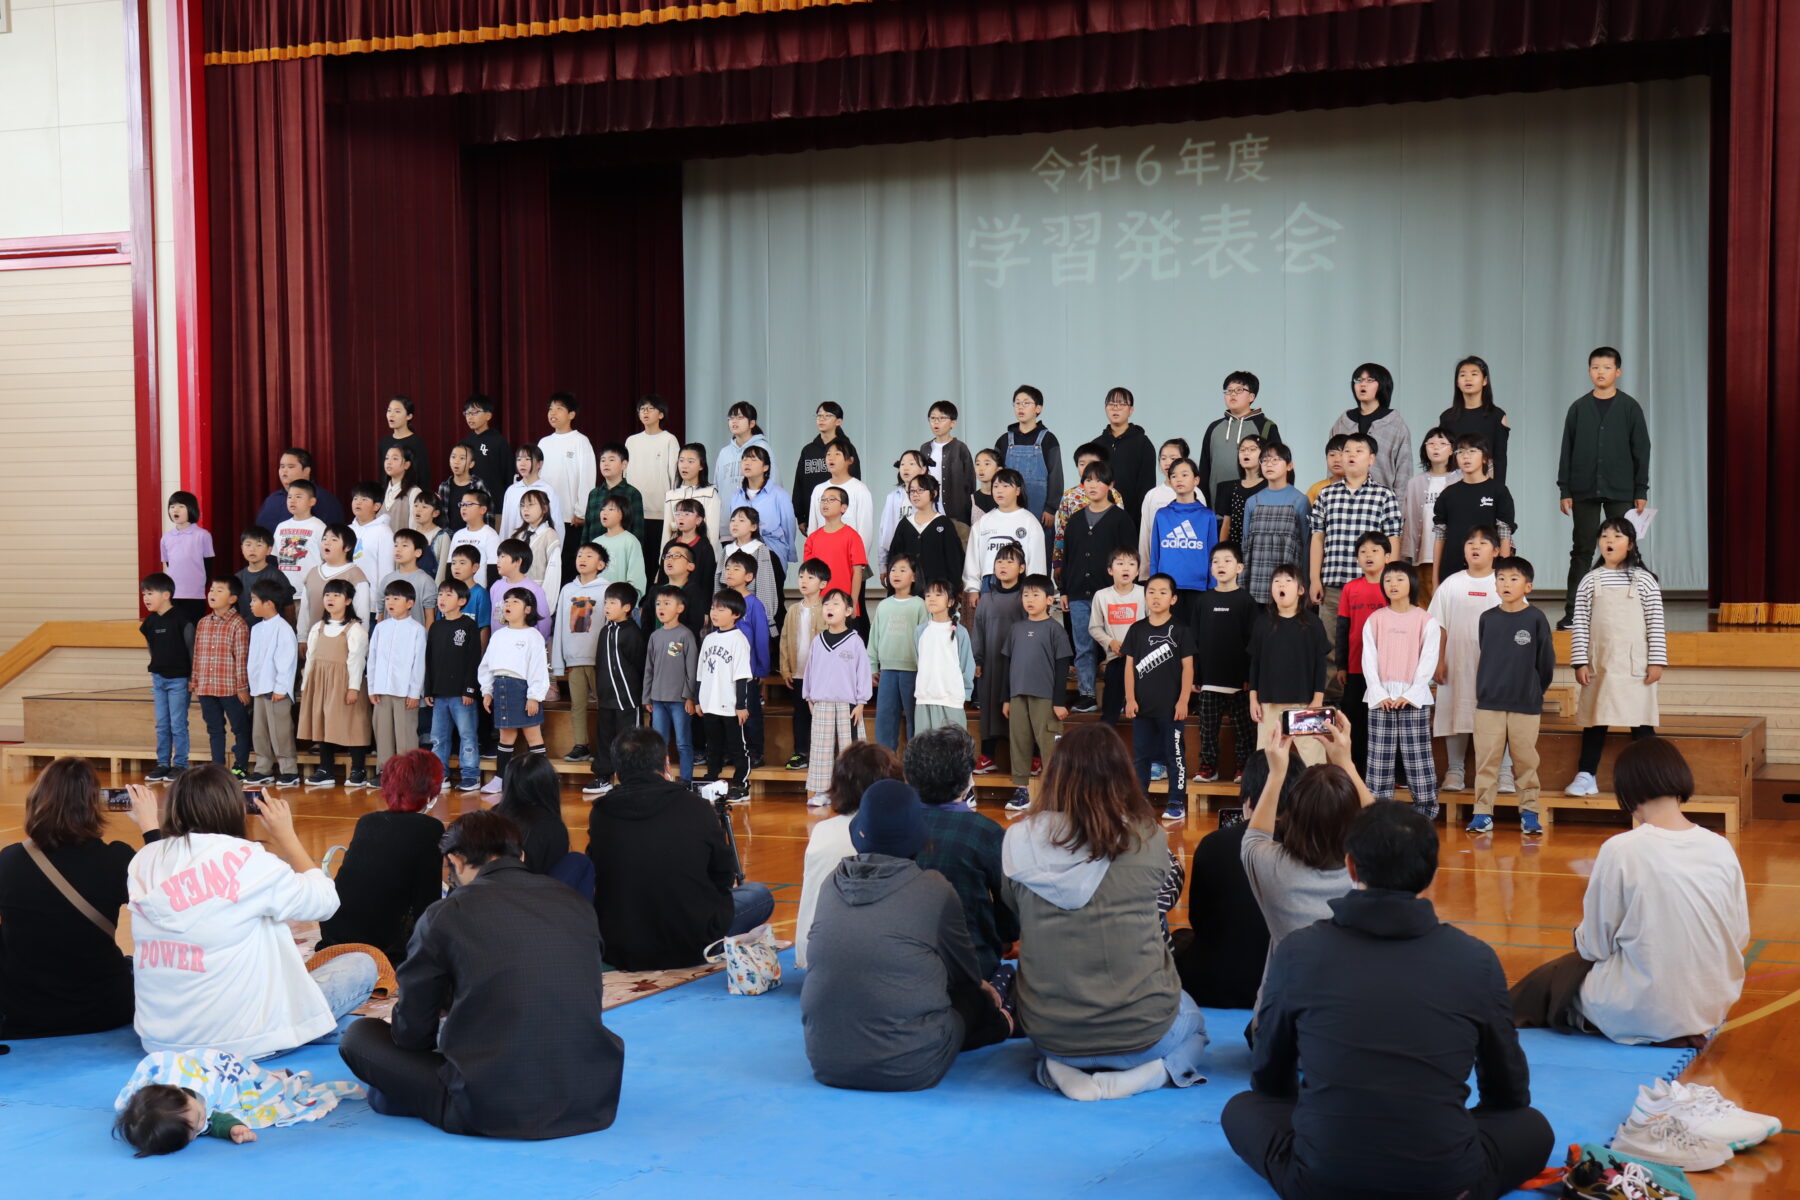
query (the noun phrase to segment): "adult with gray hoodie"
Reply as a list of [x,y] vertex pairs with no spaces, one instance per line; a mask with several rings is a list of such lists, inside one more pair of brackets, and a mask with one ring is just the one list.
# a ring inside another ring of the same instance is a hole
[[1206,428],[1199,445],[1199,469],[1201,490],[1209,506],[1215,507],[1215,489],[1222,484],[1241,479],[1237,455],[1241,440],[1252,435],[1262,437],[1266,444],[1280,441],[1279,427],[1256,407],[1260,383],[1256,375],[1248,371],[1234,371],[1226,376],[1223,385],[1224,415],[1216,419]]
[[891,778],[869,786],[849,826],[855,855],[842,859],[820,894],[808,941],[808,967],[801,998],[806,1051],[816,1080],[829,1086],[874,1091],[912,1091],[936,1086],[959,1053],[1005,1040],[1013,1028],[994,988],[982,979],[964,920],[962,902],[945,877],[913,862],[929,838],[921,799],[909,785]]
[[1073,727],[1051,757],[1029,814],[1007,829],[1001,851],[1009,901],[1020,918],[1020,959],[1015,991],[1020,1026],[1043,1056],[1036,1071],[1039,1082],[1077,1100],[1116,1099],[1172,1083],[1183,1088],[1201,1080],[1199,1065],[1208,1041],[1199,1007],[1182,989],[1162,924],[1162,893],[1172,884],[1179,891],[1179,863],[1173,868],[1167,837],[1139,787],[1123,743],[1109,726],[1093,724]]
[[1369,474],[1370,481],[1401,494],[1414,473],[1413,440],[1404,418],[1391,407],[1394,385],[1392,373],[1379,363],[1363,363],[1353,372],[1351,384],[1354,404],[1332,424],[1328,437],[1361,433],[1375,439],[1376,447]]

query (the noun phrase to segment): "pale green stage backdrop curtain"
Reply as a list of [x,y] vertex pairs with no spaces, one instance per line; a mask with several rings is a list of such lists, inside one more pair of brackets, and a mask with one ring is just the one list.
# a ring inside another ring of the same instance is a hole
[[1659,512],[1643,550],[1669,590],[1706,586],[1705,437],[1708,83],[1693,79],[1467,100],[693,162],[683,185],[689,437],[717,447],[731,402],[755,403],[785,483],[821,400],[840,402],[877,498],[892,486],[892,459],[928,436],[927,405],[943,397],[962,408],[961,436],[978,448],[1004,431],[1014,386],[1031,382],[1047,394],[1044,418],[1067,453],[1102,429],[1105,390],[1123,384],[1137,395],[1136,417],[1153,439],[1197,436],[1219,411],[1223,375],[1244,368],[1261,376],[1261,402],[1295,450],[1302,487],[1323,475],[1322,445],[1332,419],[1351,403],[1349,376],[1362,361],[1385,363],[1396,376],[1395,403],[1418,441],[1451,400],[1454,363],[1466,353],[1482,355],[1513,427],[1508,476],[1521,521],[1518,542],[1549,590],[1561,588],[1570,526],[1557,510],[1556,461],[1566,407],[1587,389],[1586,352],[1607,343],[1624,352],[1623,387],[1646,405],[1654,443],[1649,503]]

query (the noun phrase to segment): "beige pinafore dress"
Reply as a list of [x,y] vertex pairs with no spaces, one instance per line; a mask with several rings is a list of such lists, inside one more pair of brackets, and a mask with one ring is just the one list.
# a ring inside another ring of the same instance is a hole
[[349,688],[349,643],[353,626],[333,637],[321,630],[309,655],[305,685],[301,698],[297,737],[303,741],[321,741],[344,747],[368,746],[372,741],[371,711],[366,692],[359,687],[355,705],[345,705],[345,696]]
[[1648,630],[1636,586],[1595,586],[1590,610],[1589,653],[1592,682],[1579,693],[1576,719],[1582,727],[1656,725],[1660,719],[1656,684],[1645,685],[1648,662]]

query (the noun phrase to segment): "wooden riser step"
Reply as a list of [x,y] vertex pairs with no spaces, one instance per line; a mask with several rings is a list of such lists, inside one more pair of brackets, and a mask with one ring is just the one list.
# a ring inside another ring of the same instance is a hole
[[[1603,812],[1624,816],[1613,793],[1602,792],[1592,796],[1571,797],[1560,792],[1544,791],[1540,793],[1541,822],[1548,829],[1554,822],[1554,813],[1559,810]],[[1743,818],[1737,796],[1694,795],[1682,808],[1690,817],[1696,814],[1716,814],[1722,816],[1725,834],[1738,834]],[[1472,790],[1452,793],[1440,793],[1439,799],[1448,828],[1463,824],[1473,815],[1474,797]],[[1518,809],[1519,800],[1517,794],[1498,794],[1494,803],[1496,809]]]

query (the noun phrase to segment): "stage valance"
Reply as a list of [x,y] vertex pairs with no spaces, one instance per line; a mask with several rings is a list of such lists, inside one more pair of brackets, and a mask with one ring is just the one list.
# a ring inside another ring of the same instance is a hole
[[[896,3],[891,0],[712,0],[702,3],[665,3],[660,0],[268,0],[214,0],[205,7],[205,63],[214,66],[489,43],[562,34],[629,29],[730,17],[790,14],[805,10],[865,5],[930,12],[940,6]],[[1085,0],[1044,5],[985,4],[981,22],[993,26],[996,15],[1030,29],[1033,37],[1054,38],[1166,25],[1250,21],[1324,14],[1365,7],[1425,2],[1420,0]],[[971,5],[947,5],[950,20],[968,19]]]

